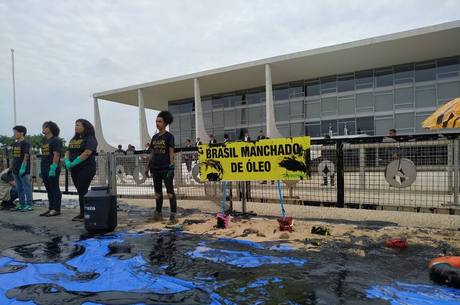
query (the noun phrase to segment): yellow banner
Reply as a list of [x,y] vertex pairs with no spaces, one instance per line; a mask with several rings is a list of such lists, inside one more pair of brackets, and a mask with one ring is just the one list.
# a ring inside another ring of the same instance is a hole
[[230,142],[222,144],[198,145],[198,154],[200,174],[200,179],[202,182],[209,181],[242,181],[265,180],[300,180],[309,179],[307,172],[307,157],[310,153],[310,137],[294,137],[290,138],[267,139],[254,142]]

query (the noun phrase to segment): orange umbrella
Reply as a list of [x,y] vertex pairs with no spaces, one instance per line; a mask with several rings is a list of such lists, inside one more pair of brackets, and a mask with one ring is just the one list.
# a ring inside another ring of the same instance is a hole
[[460,128],[460,97],[445,104],[440,107],[432,114],[426,119],[422,123],[422,128],[432,129],[455,128]]

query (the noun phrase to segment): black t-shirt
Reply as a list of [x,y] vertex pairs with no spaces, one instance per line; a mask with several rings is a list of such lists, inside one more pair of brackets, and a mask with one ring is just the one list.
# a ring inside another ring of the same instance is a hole
[[[20,141],[16,141],[13,145],[13,157],[12,168],[13,172],[15,175],[19,175],[19,172],[24,159],[24,155],[27,154],[31,155],[30,154],[30,145],[27,141],[24,140]],[[27,166],[25,174],[26,175],[30,174],[30,155],[27,161]]]
[[53,137],[49,139],[46,139],[44,144],[43,144],[41,150],[42,148],[41,168],[42,172],[48,171],[51,164],[53,163],[54,153],[55,152],[61,153],[62,149],[61,141],[57,138]]
[[91,150],[92,152],[91,156],[87,159],[71,169],[76,169],[81,168],[87,165],[94,164],[95,166],[95,156],[97,149],[98,142],[94,136],[87,136],[85,137],[77,137],[72,139],[69,143],[68,149],[69,155],[69,160],[72,161],[82,154],[86,149]]
[[153,136],[150,144],[150,148],[152,152],[152,160],[149,165],[151,169],[164,169],[168,168],[171,162],[169,154],[169,148],[174,148],[175,144],[174,141],[174,137],[170,132],[166,132],[161,135],[158,133]]

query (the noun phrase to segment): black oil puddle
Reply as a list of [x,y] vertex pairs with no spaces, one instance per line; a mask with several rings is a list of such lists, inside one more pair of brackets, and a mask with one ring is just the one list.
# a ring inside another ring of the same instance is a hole
[[64,262],[82,254],[86,250],[80,245],[72,244],[72,237],[56,237],[47,242],[37,243],[25,245],[19,245],[0,252],[1,256],[9,257],[19,262],[39,263],[56,262]]
[[[403,251],[385,248],[382,241],[372,241],[364,237],[349,236],[349,240],[336,241],[332,239],[320,245],[318,252],[291,251],[287,252],[271,251],[266,247],[256,249],[246,245],[215,241],[209,237],[169,231],[164,232],[138,235],[126,235],[120,240],[115,237],[107,241],[107,249],[99,260],[108,259],[118,259],[120,265],[140,257],[146,262],[142,268],[138,266],[127,271],[135,273],[145,273],[176,280],[178,285],[184,285],[190,289],[170,293],[147,292],[140,290],[136,292],[119,290],[89,291],[83,289],[85,285],[103,279],[105,269],[97,270],[79,270],[68,261],[81,258],[84,254],[89,255],[96,249],[85,249],[85,244],[73,243],[79,240],[86,241],[86,237],[65,237],[53,238],[48,242],[14,247],[3,251],[1,255],[25,264],[56,263],[69,272],[65,279],[65,283],[77,282],[82,285],[82,289],[65,289],[62,284],[50,283],[37,283],[10,288],[5,293],[8,298],[26,302],[31,301],[39,305],[82,304],[86,302],[111,305],[128,304],[316,304],[389,304],[381,299],[367,299],[365,290],[374,284],[390,284],[396,280],[401,281],[431,284],[426,267],[427,258],[433,257],[439,254],[439,250],[434,247],[414,245]],[[265,265],[255,268],[243,268],[224,263],[201,259],[193,259],[187,254],[204,244],[218,250],[249,251],[255,255],[268,255],[281,258],[290,257],[309,261],[304,266],[284,265]],[[2,275],[20,273],[27,265],[8,264],[0,268],[0,284]],[[364,256],[358,255],[357,250],[364,252]]]

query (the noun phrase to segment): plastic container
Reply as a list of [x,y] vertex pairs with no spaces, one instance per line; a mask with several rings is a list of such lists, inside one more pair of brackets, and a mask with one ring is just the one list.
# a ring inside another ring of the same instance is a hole
[[292,232],[293,230],[293,218],[291,217],[279,217],[278,220],[280,231],[287,231]]

